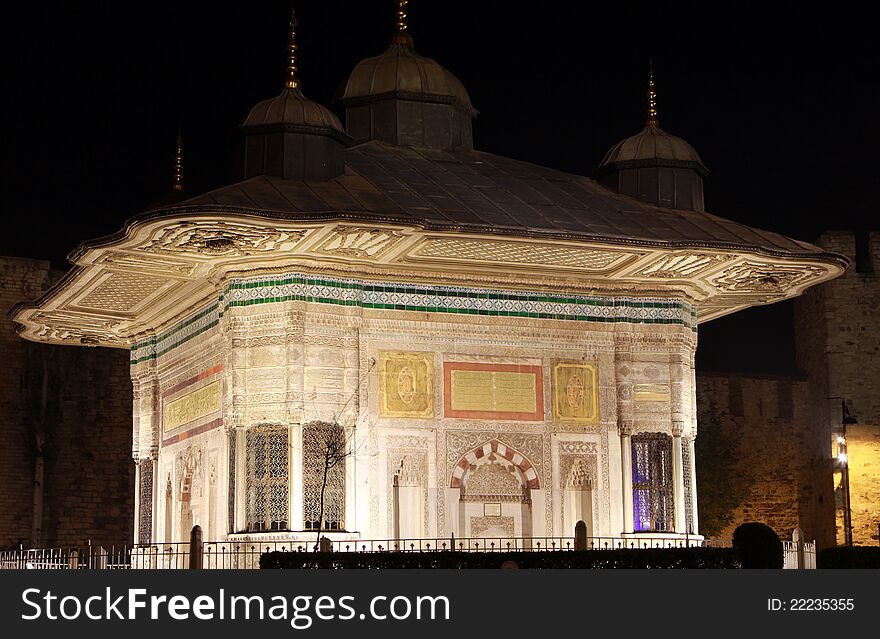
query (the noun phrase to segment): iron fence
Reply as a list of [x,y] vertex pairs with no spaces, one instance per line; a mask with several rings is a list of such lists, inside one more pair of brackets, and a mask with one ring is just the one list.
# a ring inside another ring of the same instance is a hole
[[[91,546],[37,549],[23,549],[0,551],[0,569],[186,569],[194,565],[190,541],[173,543],[112,547]],[[511,551],[552,552],[573,551],[575,547],[574,537],[480,538],[453,538],[362,540],[326,540],[323,550],[335,552],[506,552]],[[315,540],[287,541],[253,541],[202,542],[201,547],[201,567],[205,569],[258,569],[260,556],[268,552],[311,552],[319,549]],[[586,538],[586,548],[596,550],[644,549],[649,548],[726,547],[730,545],[728,541],[693,539],[675,539],[641,536],[637,538],[605,537]]]

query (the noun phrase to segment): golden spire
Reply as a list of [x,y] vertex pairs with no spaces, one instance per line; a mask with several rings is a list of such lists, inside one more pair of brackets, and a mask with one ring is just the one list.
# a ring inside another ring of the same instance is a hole
[[177,140],[175,160],[175,172],[174,177],[173,192],[180,193],[184,191],[182,168],[183,157],[182,148],[182,135],[179,129]]
[[649,75],[649,79],[647,95],[648,101],[648,113],[647,126],[659,126],[656,98],[656,94],[653,75],[653,64],[650,60]]
[[412,39],[407,30],[408,27],[406,19],[407,18],[406,7],[408,0],[396,0],[397,6],[397,10],[396,31],[392,39],[393,43],[412,46]]
[[292,9],[291,14],[290,29],[289,56],[287,74],[287,78],[285,82],[285,87],[289,89],[295,89],[299,87],[299,82],[297,74],[297,62],[296,58],[297,50],[297,46],[295,38],[296,34],[296,24],[295,13]]

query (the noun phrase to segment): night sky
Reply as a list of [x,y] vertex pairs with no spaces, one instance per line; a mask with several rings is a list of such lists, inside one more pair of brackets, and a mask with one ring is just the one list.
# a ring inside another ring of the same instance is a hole
[[[869,19],[837,2],[832,10],[813,13],[801,4],[526,2],[411,0],[407,11],[416,51],[443,64],[463,82],[480,114],[473,127],[478,149],[590,176],[609,146],[639,131],[644,121],[647,62],[653,58],[661,128],[692,143],[711,172],[706,181],[706,208],[717,215],[810,241],[827,228],[878,229],[876,204],[880,198],[878,138],[880,55]],[[207,3],[27,3],[5,6],[2,23],[3,205],[0,253],[48,259],[58,268],[66,268],[65,255],[81,241],[114,232],[131,216],[170,191],[177,128],[183,131],[187,192],[193,195],[232,182],[232,152],[238,126],[252,105],[281,91],[291,2]],[[395,20],[392,0],[297,0],[302,88],[309,98],[330,106],[354,64],[387,48]],[[701,326],[698,364],[705,369],[775,372],[792,370],[791,303],[741,313]],[[742,336],[759,337],[756,345],[744,348]]]

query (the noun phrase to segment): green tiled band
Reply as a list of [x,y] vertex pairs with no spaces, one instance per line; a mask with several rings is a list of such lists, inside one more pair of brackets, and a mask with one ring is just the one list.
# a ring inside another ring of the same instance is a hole
[[385,310],[399,310],[442,313],[615,323],[658,324],[678,324],[696,331],[696,309],[691,305],[677,300],[615,297],[591,297],[440,286],[410,285],[398,283],[379,284],[368,281],[316,278],[301,274],[288,274],[283,276],[234,279],[224,289],[218,301],[159,336],[139,342],[132,347],[131,365],[161,356],[196,336],[216,326],[223,313],[230,308],[280,302],[299,301]]

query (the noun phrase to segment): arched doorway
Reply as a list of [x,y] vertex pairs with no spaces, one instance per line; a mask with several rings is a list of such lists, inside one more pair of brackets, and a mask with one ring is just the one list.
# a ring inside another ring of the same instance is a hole
[[502,544],[504,539],[532,536],[532,504],[531,491],[539,488],[538,477],[531,462],[516,450],[494,439],[465,454],[455,466],[450,488],[459,488],[458,509],[459,533],[467,538],[485,538],[487,544],[494,540]]

